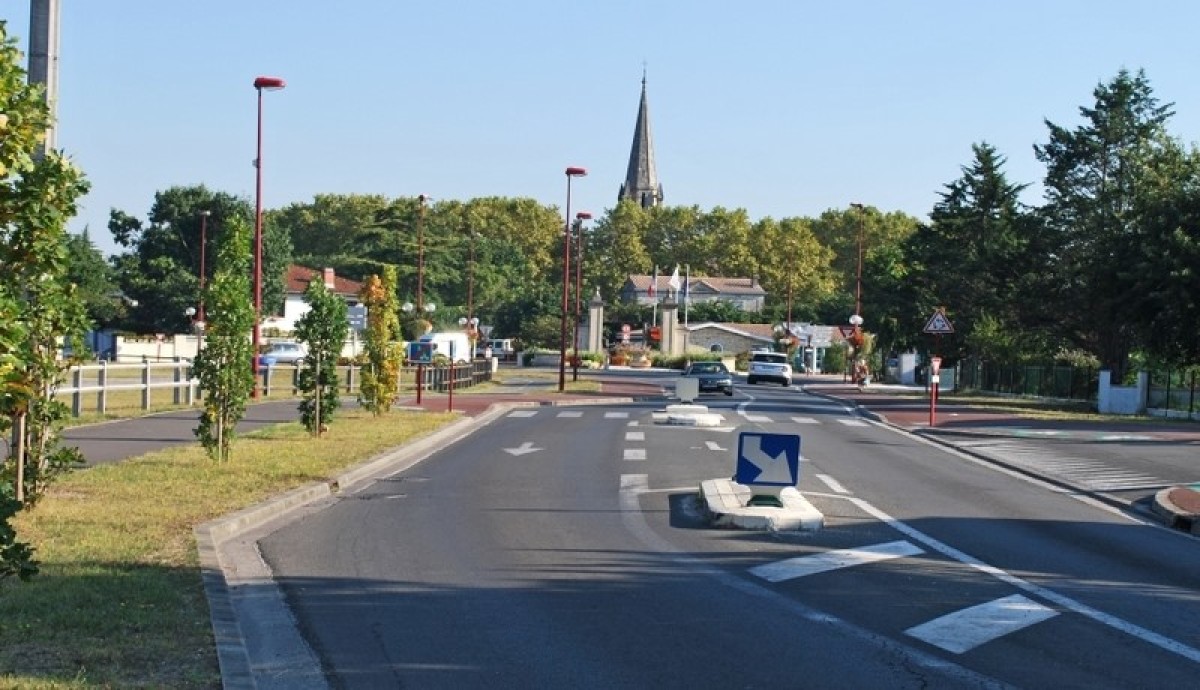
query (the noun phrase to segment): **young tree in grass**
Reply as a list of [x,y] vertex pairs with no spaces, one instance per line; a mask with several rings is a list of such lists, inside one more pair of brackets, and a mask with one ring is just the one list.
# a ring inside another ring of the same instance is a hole
[[9,442],[0,471],[0,580],[13,575],[26,579],[37,571],[31,547],[18,541],[9,521],[18,511],[34,504],[54,478],[83,460],[77,449],[60,447],[59,432],[68,409],[54,398],[67,366],[58,356],[64,338],[78,347],[87,324],[86,313],[73,285],[67,278],[69,268],[66,221],[76,213],[76,203],[89,187],[82,174],[58,150],[39,153],[52,120],[41,86],[29,84],[20,65],[21,55],[14,41],[8,38],[4,21],[0,23],[0,313],[0,432]]
[[299,340],[307,345],[307,355],[299,376],[299,385],[303,398],[299,406],[302,424],[312,433],[319,435],[339,405],[338,382],[336,367],[348,330],[346,303],[341,297],[331,292],[321,280],[313,280],[307,287],[304,297],[310,308],[297,322],[296,333]]
[[367,329],[365,348],[368,361],[363,370],[359,396],[359,403],[378,417],[389,411],[398,393],[400,368],[402,357],[400,344],[397,340],[399,336],[399,323],[396,300],[397,271],[393,266],[386,266],[382,278],[373,275],[368,278],[360,295],[362,302],[367,308]]
[[229,459],[235,427],[243,416],[254,381],[251,369],[251,357],[255,355],[250,336],[254,323],[254,314],[251,302],[251,236],[248,219],[241,215],[229,217],[219,237],[214,274],[206,286],[205,299],[207,320],[203,346],[197,358],[195,368],[204,402],[204,409],[195,433],[211,458],[222,462]]

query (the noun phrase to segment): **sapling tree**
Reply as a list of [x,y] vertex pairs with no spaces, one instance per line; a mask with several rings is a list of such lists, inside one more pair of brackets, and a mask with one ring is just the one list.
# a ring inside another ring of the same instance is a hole
[[339,406],[337,363],[348,331],[347,306],[343,299],[328,289],[321,280],[313,280],[307,287],[304,297],[310,308],[297,322],[295,331],[298,339],[307,345],[307,353],[299,374],[299,386],[302,397],[299,407],[302,425],[312,433],[319,435],[332,418],[334,411]]

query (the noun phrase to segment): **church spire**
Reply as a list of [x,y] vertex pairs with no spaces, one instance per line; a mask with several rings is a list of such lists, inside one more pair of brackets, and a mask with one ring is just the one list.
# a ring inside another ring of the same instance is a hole
[[662,188],[657,177],[649,119],[646,90],[646,75],[644,66],[640,101],[625,182],[621,185],[618,200],[629,199],[634,201],[644,208],[661,205],[663,198]]

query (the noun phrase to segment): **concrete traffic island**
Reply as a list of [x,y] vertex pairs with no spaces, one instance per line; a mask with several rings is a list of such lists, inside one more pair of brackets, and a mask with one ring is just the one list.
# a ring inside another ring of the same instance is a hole
[[777,493],[780,506],[754,505],[755,495],[750,486],[739,484],[730,479],[712,479],[701,482],[700,496],[713,526],[749,530],[786,531],[817,530],[823,527],[824,517],[795,487],[785,487]]
[[692,404],[675,404],[666,406],[664,410],[654,412],[653,417],[656,422],[669,425],[714,427],[722,425],[725,417],[717,413],[711,413],[706,405]]

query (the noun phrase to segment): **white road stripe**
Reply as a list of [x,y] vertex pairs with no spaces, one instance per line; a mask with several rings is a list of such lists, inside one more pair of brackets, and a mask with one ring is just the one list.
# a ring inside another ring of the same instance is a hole
[[536,415],[538,411],[536,410],[514,410],[507,415],[507,417],[516,418],[525,418],[532,417]]
[[907,634],[952,653],[961,654],[987,642],[1056,616],[1058,612],[1021,595],[1017,594],[960,610],[906,630]]
[[645,432],[641,431],[628,431],[625,435],[625,441],[636,441],[640,442],[645,440]]
[[646,450],[643,448],[625,448],[623,455],[623,459],[627,461],[642,461],[646,460]]
[[1187,644],[1160,634],[1089,606],[1062,594],[1020,578],[999,568],[985,563],[900,521],[866,501],[853,497],[845,498],[865,512],[887,524],[901,533],[935,551],[1032,595],[1037,596],[1062,608],[1078,614],[1194,662],[1200,663],[1200,650]]
[[809,417],[800,417],[792,416],[792,421],[798,424],[815,424],[819,423],[815,418]]
[[606,411],[604,417],[608,419],[623,419],[628,418],[630,412],[624,411]]
[[837,421],[842,424],[846,426],[857,427],[863,427],[867,426],[867,423],[861,420],[855,419],[838,419]]
[[833,492],[840,494],[847,494],[850,492],[842,486],[837,480],[830,476],[825,474],[815,474],[816,478],[826,485]]
[[892,542],[854,549],[838,550],[793,558],[762,565],[750,569],[751,573],[770,582],[777,582],[848,567],[920,554],[923,550],[909,542],[901,540]]
[[773,422],[771,418],[767,416],[745,414],[744,418],[747,422],[756,423],[768,423]]
[[708,449],[714,451],[723,451],[727,450],[719,445],[716,441],[709,440],[705,442]]
[[557,418],[578,418],[582,416],[583,412],[576,410],[574,411],[562,411],[557,414]]

